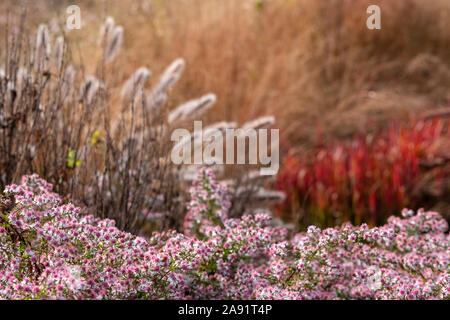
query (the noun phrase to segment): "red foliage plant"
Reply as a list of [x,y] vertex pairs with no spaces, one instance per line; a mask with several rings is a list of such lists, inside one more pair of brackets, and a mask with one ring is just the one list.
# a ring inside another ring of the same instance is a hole
[[391,125],[387,131],[376,136],[370,135],[355,137],[351,142],[341,142],[318,148],[312,157],[311,154],[297,155],[292,152],[285,159],[276,181],[277,188],[287,193],[286,201],[278,207],[278,213],[284,218],[293,221],[300,226],[315,224],[326,226],[348,221],[358,224],[364,222],[374,225],[384,222],[386,218],[406,206],[422,205],[423,194],[420,189],[424,176],[433,171],[433,183],[443,182],[445,175],[440,166],[429,169],[423,168],[423,164],[436,162],[449,140],[448,122],[441,119],[425,121],[421,120],[407,126]]

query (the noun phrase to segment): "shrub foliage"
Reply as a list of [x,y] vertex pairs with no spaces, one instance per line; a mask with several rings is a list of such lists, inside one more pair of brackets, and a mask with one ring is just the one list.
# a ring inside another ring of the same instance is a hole
[[270,216],[264,214],[246,215],[238,219],[230,219],[227,215],[229,204],[226,188],[216,182],[211,169],[201,169],[191,191],[191,199],[185,223],[185,235],[174,232],[157,233],[147,239],[121,231],[115,227],[114,221],[87,216],[76,206],[63,202],[57,194],[51,192],[52,186],[35,175],[23,177],[22,184],[6,186],[1,199],[0,232],[0,299],[161,299],[325,299],[377,298],[384,299],[441,299],[450,297],[449,267],[450,263],[448,225],[436,212],[402,210],[403,218],[391,217],[384,226],[370,229],[365,225],[357,227],[348,224],[323,230],[313,226],[289,239],[284,229],[272,226]]

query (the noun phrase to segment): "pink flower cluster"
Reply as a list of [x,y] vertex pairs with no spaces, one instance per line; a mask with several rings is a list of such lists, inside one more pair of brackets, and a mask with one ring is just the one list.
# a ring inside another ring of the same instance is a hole
[[349,225],[321,230],[313,226],[289,240],[284,229],[272,226],[271,216],[264,214],[247,215],[239,219],[229,219],[227,215],[229,204],[226,188],[216,182],[210,169],[202,169],[191,191],[192,198],[185,223],[185,235],[174,232],[159,233],[147,239],[117,230],[112,220],[105,220],[83,215],[80,209],[69,203],[63,204],[59,196],[51,192],[52,186],[35,175],[24,177],[21,185],[10,185],[4,191],[0,201],[0,299],[446,299],[450,298],[450,241],[447,224],[437,213],[420,211],[416,214],[408,210],[403,210],[403,218],[391,217],[386,225],[371,229],[364,225],[359,227]]

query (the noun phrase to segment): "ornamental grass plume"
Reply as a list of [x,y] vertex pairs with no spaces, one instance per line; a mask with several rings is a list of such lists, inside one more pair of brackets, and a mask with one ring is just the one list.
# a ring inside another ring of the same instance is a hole
[[185,68],[185,62],[183,58],[179,58],[174,61],[168,66],[160,77],[159,81],[152,90],[151,92],[146,94],[147,96],[145,103],[146,103],[146,108],[155,112],[159,112],[161,107],[167,102],[167,96],[168,92],[175,84],[180,78]]
[[127,106],[131,101],[139,92],[139,91],[143,89],[146,81],[151,75],[151,71],[144,67],[142,67],[135,71],[135,72],[125,83],[122,88],[121,93],[122,102]]
[[220,121],[222,122],[217,122],[207,126],[207,127],[204,128],[205,131],[216,130],[221,130],[232,129],[237,128],[237,124],[236,122],[232,122]]
[[58,73],[61,69],[63,63],[64,53],[64,48],[65,44],[63,36],[59,36],[55,41],[54,51],[53,56],[53,61],[55,68]]
[[52,186],[35,175],[23,177],[21,185],[7,185],[0,198],[0,299],[450,299],[450,239],[447,222],[436,212],[402,210],[402,217],[390,217],[385,225],[370,229],[367,225],[353,226],[348,223],[341,226],[322,230],[314,226],[289,238],[285,229],[275,226],[269,214],[261,213],[234,219],[228,217],[230,203],[226,187],[216,181],[211,169],[202,168],[190,191],[191,196],[185,221],[185,235],[173,231],[156,233],[148,239],[118,230],[113,220],[96,218],[84,215],[81,209],[70,203],[65,202],[56,194],[51,192]]
[[159,81],[153,90],[152,95],[156,96],[160,94],[164,94],[173,87],[173,86],[180,78],[185,68],[185,62],[183,58],[178,58],[169,65],[165,70],[161,76]]
[[109,43],[112,37],[113,31],[115,26],[115,22],[113,17],[107,17],[104,23],[100,28],[100,31],[99,36],[97,41],[98,45],[105,46]]
[[[191,134],[180,139],[172,148],[172,152],[180,152],[188,144],[194,142],[194,149],[203,146],[204,141],[208,141],[209,138],[218,131],[223,132],[227,129],[237,128],[237,122],[228,122],[222,121],[210,125],[205,127],[201,132],[195,132]],[[200,141],[198,141],[201,135],[203,139]]]
[[62,77],[61,92],[61,98],[64,102],[65,100],[70,98],[74,88],[76,72],[73,66],[69,65],[64,72],[63,79]]
[[216,94],[209,93],[197,99],[191,100],[179,106],[168,114],[168,123],[170,124],[179,121],[187,120],[192,119],[200,116],[210,108],[216,101]]
[[158,113],[161,109],[167,102],[168,97],[165,93],[161,93],[156,95],[151,94],[147,95],[146,102],[145,100],[146,109],[147,109],[155,113]]
[[16,100],[19,99],[29,85],[33,82],[33,78],[32,76],[26,68],[21,67],[17,70],[16,75],[16,80],[15,89],[17,96]]
[[34,58],[34,62],[36,69],[42,71],[46,70],[48,62],[50,58],[51,52],[51,46],[49,32],[47,25],[41,24],[38,28],[36,39],[35,51]]
[[117,55],[120,51],[123,39],[123,27],[121,26],[116,26],[112,32],[111,39],[110,39],[108,44],[106,45],[104,55],[105,63],[108,63],[114,60]]
[[91,75],[90,75],[86,77],[85,81],[80,89],[79,98],[80,101],[86,101],[87,105],[90,105],[93,101],[94,98],[100,87],[100,83],[96,77]]
[[264,116],[266,117],[261,117],[251,121],[247,122],[242,125],[242,129],[246,130],[249,129],[261,129],[269,127],[275,124],[275,117],[271,116]]

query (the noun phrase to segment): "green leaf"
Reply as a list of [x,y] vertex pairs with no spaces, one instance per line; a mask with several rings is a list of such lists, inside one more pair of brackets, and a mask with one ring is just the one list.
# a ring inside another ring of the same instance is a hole
[[90,141],[91,145],[94,145],[98,143],[99,141],[100,135],[100,131],[98,130],[96,130],[93,135]]
[[80,166],[82,164],[81,160],[76,160],[76,155],[74,150],[70,149],[69,154],[68,152],[67,163],[68,168],[74,168],[76,166]]
[[73,168],[75,163],[75,151],[71,149],[70,150],[68,154],[67,162],[67,166],[70,168]]

